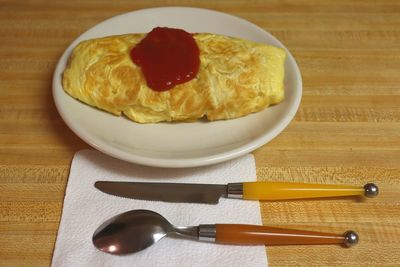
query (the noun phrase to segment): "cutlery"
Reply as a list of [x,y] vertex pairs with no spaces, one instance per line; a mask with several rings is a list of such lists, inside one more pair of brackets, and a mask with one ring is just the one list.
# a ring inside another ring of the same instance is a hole
[[338,234],[289,229],[271,227],[256,225],[232,224],[224,224],[204,225],[185,227],[178,227],[174,226],[161,215],[155,212],[148,210],[133,210],[120,214],[104,222],[95,232],[92,238],[93,244],[100,250],[107,253],[118,255],[133,253],[143,250],[157,242],[165,236],[177,237],[196,240],[227,244],[248,245],[306,245],[329,244],[338,244],[348,247],[357,244],[359,239],[357,234],[352,231],[347,231],[342,235]]
[[230,183],[226,185],[216,184],[196,184],[174,183],[158,183],[124,182],[97,181],[94,187],[105,193],[121,197],[146,200],[153,200],[171,202],[183,202],[200,203],[217,204],[220,197],[244,199],[247,200],[284,200],[295,199],[316,198],[365,195],[367,197],[374,197],[378,195],[379,189],[375,184],[369,183],[363,186],[332,185],[318,184],[295,183],[275,182],[254,182]]

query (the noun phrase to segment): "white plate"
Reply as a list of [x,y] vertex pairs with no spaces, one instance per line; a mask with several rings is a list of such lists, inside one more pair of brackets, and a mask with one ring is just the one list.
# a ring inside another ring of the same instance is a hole
[[[78,37],[66,50],[57,64],[53,79],[53,95],[57,109],[68,126],[82,139],[95,148],[107,154],[126,161],[145,165],[163,167],[192,167],[212,164],[231,159],[250,152],[265,144],[276,136],[287,126],[294,116],[300,103],[302,91],[302,82],[299,69],[293,57],[280,41],[271,35],[252,23],[230,15],[214,11],[203,9],[180,7],[166,7],[140,10],[120,15],[107,20],[95,26]],[[123,117],[117,117],[84,104],[74,99],[65,93],[61,84],[61,76],[72,49],[82,40],[111,35],[129,33],[148,32],[156,26],[162,26],[182,28],[189,32],[205,32],[223,34],[274,45],[285,49],[288,55],[286,63],[285,80],[285,100],[276,106],[270,107],[261,112],[233,120],[210,122],[142,124],[135,123]]]

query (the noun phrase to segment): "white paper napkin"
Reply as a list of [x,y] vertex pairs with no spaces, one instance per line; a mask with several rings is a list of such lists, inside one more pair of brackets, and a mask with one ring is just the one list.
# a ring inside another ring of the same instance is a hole
[[221,198],[219,205],[180,203],[169,203],[153,201],[133,200],[112,196],[99,191],[93,186],[96,180],[122,181],[172,182],[193,183],[208,183],[225,184],[230,182],[255,181],[256,177],[254,157],[249,155],[227,162],[211,166],[186,169],[166,169],[146,167],[128,163],[110,157],[94,150],[84,150],[77,153],[73,159],[64,202],[62,217],[59,229],[52,261],[52,266],[119,266],[172,266],[267,266],[267,259],[264,246],[246,246],[224,245],[169,238],[167,237],[150,247],[140,252],[125,256],[115,256],[98,251],[92,243],[92,235],[96,228],[104,221],[113,216],[132,209],[150,209],[163,215],[173,224],[177,226],[189,226],[201,224],[230,223],[253,224],[262,224],[259,205],[258,201],[247,201]]

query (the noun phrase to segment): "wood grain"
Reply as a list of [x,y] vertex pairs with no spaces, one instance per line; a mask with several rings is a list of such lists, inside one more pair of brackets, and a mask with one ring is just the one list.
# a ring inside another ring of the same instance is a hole
[[44,1],[36,0],[24,1],[0,0],[0,250],[0,266],[49,266],[61,213],[63,197],[71,160],[75,152],[88,146],[70,131],[58,115],[52,100],[51,81],[56,62],[68,44],[80,34],[102,20],[121,13],[138,9],[159,6],[194,6],[214,9],[242,17],[262,27],[280,39],[294,55],[302,71],[304,89],[302,102],[296,117],[287,129],[271,142],[254,152],[259,180],[359,184],[374,181],[380,185],[381,195],[375,199],[328,199],[324,201],[289,201],[261,203],[263,224],[319,231],[343,232],[348,229],[358,230],[361,237],[360,245],[350,249],[332,246],[296,246],[267,248],[270,266],[398,266],[400,261],[400,49],[400,1],[315,0],[285,1],[274,0],[232,1],[163,1],[159,0],[143,1],[120,0],[114,1]]

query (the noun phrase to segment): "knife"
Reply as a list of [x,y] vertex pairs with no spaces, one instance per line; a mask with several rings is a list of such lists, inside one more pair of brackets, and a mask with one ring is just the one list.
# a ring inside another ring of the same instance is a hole
[[156,183],[97,181],[94,187],[105,193],[121,197],[136,199],[161,201],[170,202],[181,202],[198,203],[217,204],[221,197],[242,199],[249,200],[284,200],[295,199],[316,198],[365,195],[367,197],[374,197],[378,195],[379,189],[375,184],[369,183],[363,186],[332,185],[318,184],[295,183],[275,182],[254,182],[230,183],[226,185],[216,184],[198,184],[176,183]]

